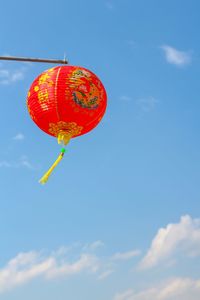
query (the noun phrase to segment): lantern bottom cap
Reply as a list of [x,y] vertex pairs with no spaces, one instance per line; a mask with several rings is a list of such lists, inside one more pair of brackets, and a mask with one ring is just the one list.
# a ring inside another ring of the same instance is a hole
[[65,145],[67,145],[72,137],[72,133],[71,132],[67,132],[67,131],[62,130],[60,131],[59,132],[57,137],[58,141],[58,144]]

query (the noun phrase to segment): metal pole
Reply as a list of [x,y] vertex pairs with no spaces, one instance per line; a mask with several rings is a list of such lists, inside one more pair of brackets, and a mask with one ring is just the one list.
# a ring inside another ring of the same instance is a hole
[[0,56],[0,60],[18,61],[29,62],[47,63],[49,63],[64,64],[68,64],[68,61],[66,59],[62,60],[48,59],[32,58],[20,57],[4,56]]

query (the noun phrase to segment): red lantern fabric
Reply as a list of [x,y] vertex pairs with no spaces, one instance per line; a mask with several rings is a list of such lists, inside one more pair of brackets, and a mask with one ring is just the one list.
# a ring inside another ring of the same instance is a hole
[[93,129],[100,121],[105,113],[107,102],[107,98],[105,89],[103,85],[96,75],[90,71],[84,68],[75,66],[57,66],[59,67],[52,68],[44,72],[37,77],[32,84],[28,92],[27,103],[28,110],[33,121],[45,132],[55,137],[58,137],[59,133],[62,132],[70,134],[70,137],[75,137],[86,133]]

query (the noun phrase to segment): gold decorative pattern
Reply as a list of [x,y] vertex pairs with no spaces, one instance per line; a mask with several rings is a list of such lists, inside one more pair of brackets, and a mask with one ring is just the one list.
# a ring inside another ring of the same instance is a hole
[[38,92],[39,90],[39,86],[35,86],[34,89],[35,92]]
[[45,89],[38,92],[38,102],[41,103],[48,101],[49,96],[48,91],[49,90]]
[[53,86],[54,84],[53,80],[50,79],[51,77],[47,72],[45,73],[43,73],[39,78],[38,84],[40,85],[45,84],[50,85],[48,86]]
[[80,106],[80,107],[88,109],[97,109],[101,101],[100,89],[99,87],[100,83],[95,84],[92,77],[90,73],[84,70],[76,69],[71,73],[71,74],[66,83],[69,84],[70,89],[72,90],[72,94],[74,102]]
[[83,128],[82,126],[78,126],[77,123],[73,122],[66,122],[60,121],[57,123],[50,123],[49,126],[49,133],[50,133],[57,137],[60,131],[65,132],[73,136],[80,134]]

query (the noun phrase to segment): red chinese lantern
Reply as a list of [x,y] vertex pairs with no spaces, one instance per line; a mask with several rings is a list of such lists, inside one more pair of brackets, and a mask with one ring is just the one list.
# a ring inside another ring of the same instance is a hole
[[[69,142],[70,139],[88,132],[98,125],[104,114],[106,109],[107,99],[106,92],[103,85],[96,75],[85,68],[73,66],[58,66],[44,72],[37,77],[32,84],[28,92],[27,105],[29,113],[32,119],[37,125],[44,132],[57,138],[59,143],[65,145]],[[66,150],[62,149],[60,155],[56,161],[40,181],[41,183],[45,183],[52,171],[62,158]]]

